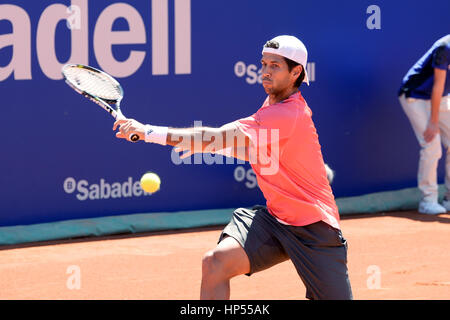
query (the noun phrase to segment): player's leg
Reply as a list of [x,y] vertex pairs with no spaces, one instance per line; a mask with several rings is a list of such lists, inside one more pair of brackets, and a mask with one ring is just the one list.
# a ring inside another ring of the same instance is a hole
[[347,265],[347,242],[342,236],[340,230],[335,229],[322,221],[301,227],[293,226],[285,226],[285,232],[279,235],[279,238],[295,267],[307,290],[306,295],[307,299],[315,299],[347,300],[353,298],[352,291],[349,279]]
[[443,205],[447,211],[450,211],[450,98],[444,97],[441,102],[441,108],[439,116],[439,125],[441,138],[445,153],[445,189],[444,200]]
[[230,295],[230,289],[229,282],[232,277],[250,272],[250,263],[246,253],[237,240],[231,237],[227,236],[220,242],[215,249],[208,252],[204,255],[202,263],[202,275],[200,299],[221,299],[219,300],[229,299]]
[[234,211],[233,216],[230,222],[224,229],[219,239],[219,243],[215,249],[207,253],[203,259],[201,293],[201,299],[228,299],[230,296],[229,280],[233,277],[242,274],[249,276],[254,273],[263,270],[288,259],[288,256],[279,242],[273,235],[273,230],[279,227],[277,222],[274,223],[265,217],[260,211],[263,206],[257,206],[253,210],[241,208]]
[[437,170],[438,162],[442,155],[440,134],[438,135],[431,141],[427,143],[424,139],[423,134],[425,131],[430,117],[431,109],[430,101],[420,99],[408,100],[402,95],[399,100],[410,122],[415,134],[421,148],[420,153],[418,173],[418,186],[422,194],[423,203],[437,203],[438,197]]

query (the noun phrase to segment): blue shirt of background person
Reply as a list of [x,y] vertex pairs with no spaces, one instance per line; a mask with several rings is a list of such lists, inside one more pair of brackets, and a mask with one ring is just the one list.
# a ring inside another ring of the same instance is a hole
[[[445,70],[448,70],[450,59],[450,33],[436,41],[433,45],[415,64],[407,73],[403,79],[401,87],[398,93],[399,96],[404,93],[406,97],[409,97],[421,99],[430,100],[434,81],[434,68]],[[449,72],[447,72],[446,81],[443,96],[450,95],[450,85]]]

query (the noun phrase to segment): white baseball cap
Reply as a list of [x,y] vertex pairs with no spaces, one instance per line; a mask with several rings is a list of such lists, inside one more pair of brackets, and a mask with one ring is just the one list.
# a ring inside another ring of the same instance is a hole
[[297,38],[293,36],[287,35],[282,35],[274,38],[267,42],[266,43],[263,48],[262,53],[271,53],[279,55],[301,64],[303,66],[305,73],[305,77],[303,81],[309,85],[309,81],[308,76],[306,71],[307,59],[308,54],[305,45]]

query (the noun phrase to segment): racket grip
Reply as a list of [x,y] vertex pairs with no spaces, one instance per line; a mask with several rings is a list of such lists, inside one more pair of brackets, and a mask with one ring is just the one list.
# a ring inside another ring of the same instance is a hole
[[136,134],[131,134],[129,138],[130,141],[135,142],[139,141],[139,136]]

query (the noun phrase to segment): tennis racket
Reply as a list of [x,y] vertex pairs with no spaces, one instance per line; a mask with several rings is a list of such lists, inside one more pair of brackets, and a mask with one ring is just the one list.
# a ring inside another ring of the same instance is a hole
[[[89,99],[111,114],[112,117],[117,120],[126,119],[120,109],[120,104],[124,94],[122,87],[112,76],[102,71],[89,66],[77,64],[67,64],[62,69],[62,73],[66,83],[77,92]],[[129,138],[130,141],[135,142],[139,140],[139,136],[136,134],[131,134]]]

